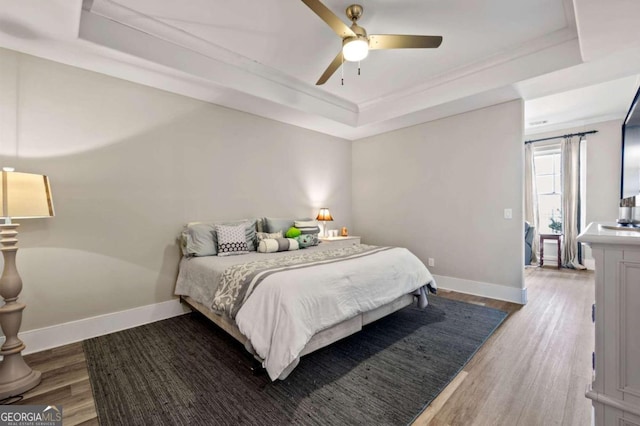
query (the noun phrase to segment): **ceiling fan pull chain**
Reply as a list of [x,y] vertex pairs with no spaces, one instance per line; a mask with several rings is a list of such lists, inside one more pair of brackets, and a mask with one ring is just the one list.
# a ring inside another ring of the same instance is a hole
[[341,85],[344,86],[344,55],[342,55],[341,72]]
[[362,75],[361,74],[360,67],[360,61],[358,61],[358,76]]

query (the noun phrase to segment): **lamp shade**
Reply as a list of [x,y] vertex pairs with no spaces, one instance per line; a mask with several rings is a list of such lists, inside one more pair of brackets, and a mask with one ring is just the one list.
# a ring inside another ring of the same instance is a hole
[[328,208],[321,208],[316,218],[316,220],[327,221],[333,221],[333,219]]
[[54,212],[50,187],[48,177],[43,175],[16,172],[3,170],[1,175],[0,198],[2,201],[0,217],[5,218],[33,218],[54,216]]

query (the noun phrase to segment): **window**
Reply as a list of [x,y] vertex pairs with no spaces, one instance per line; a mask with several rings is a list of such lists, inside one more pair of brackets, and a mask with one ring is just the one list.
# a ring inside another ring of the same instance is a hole
[[561,170],[562,166],[560,148],[559,144],[537,148],[534,153],[535,176],[538,201],[539,223],[540,228],[539,233],[558,233],[562,232],[562,199],[561,195],[562,179],[562,174]]

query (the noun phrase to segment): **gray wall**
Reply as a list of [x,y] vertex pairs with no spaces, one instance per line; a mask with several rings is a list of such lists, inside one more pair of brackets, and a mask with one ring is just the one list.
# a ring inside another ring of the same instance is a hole
[[171,299],[180,255],[176,240],[184,222],[266,216],[313,216],[319,207],[329,206],[335,219],[331,227],[352,226],[351,201],[351,144],[347,141],[128,82],[6,50],[0,49],[0,136],[1,166],[13,165],[16,170],[50,175],[56,218],[20,220],[18,266],[25,285],[20,299],[27,304],[22,331],[128,309]]
[[[353,143],[353,213],[356,233],[367,243],[406,246],[425,263],[432,257],[436,265],[429,270],[440,276],[472,281],[464,284],[479,293],[477,282],[521,289],[523,285],[523,106],[521,100],[506,103],[360,140]],[[503,219],[504,208],[513,209],[513,220]]]

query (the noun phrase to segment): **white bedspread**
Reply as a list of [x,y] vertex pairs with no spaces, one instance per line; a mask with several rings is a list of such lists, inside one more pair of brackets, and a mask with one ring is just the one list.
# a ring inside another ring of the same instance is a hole
[[[226,269],[235,265],[257,261],[267,258],[286,258],[298,252],[286,252],[266,253],[250,252],[249,254],[234,256],[225,256],[183,257],[180,263],[179,272],[176,283],[175,294],[189,296],[198,302],[210,308],[212,307],[214,296]],[[321,244],[317,246],[305,248],[303,252],[310,252],[330,250],[331,248],[330,244]]]
[[429,283],[435,288],[433,277],[421,261],[406,248],[394,248],[357,259],[276,273],[264,279],[238,312],[235,320],[240,330],[250,341],[257,354],[264,360],[263,364],[271,379],[284,378],[299,361],[299,354],[314,334],[359,314],[382,306]]

